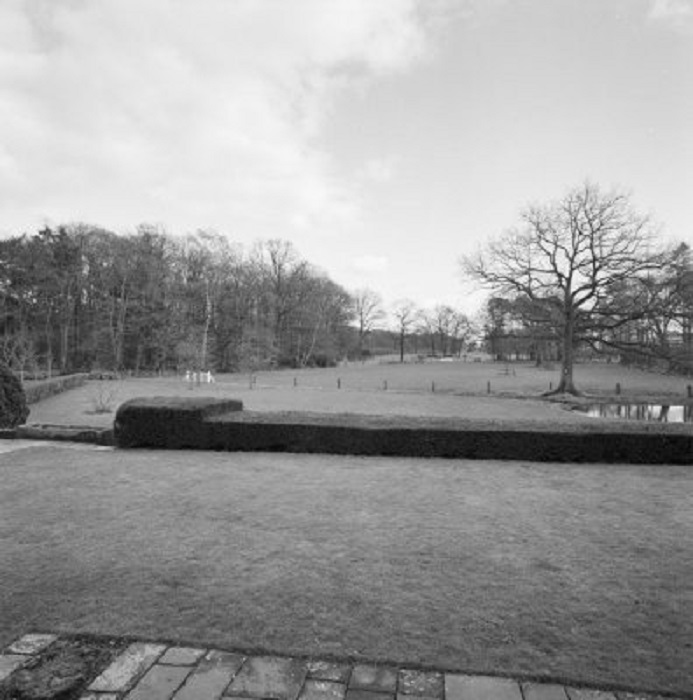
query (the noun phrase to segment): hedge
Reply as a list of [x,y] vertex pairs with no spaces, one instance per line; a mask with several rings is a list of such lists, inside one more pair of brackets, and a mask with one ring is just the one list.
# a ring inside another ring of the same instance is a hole
[[23,384],[27,399],[27,403],[32,404],[70,389],[82,386],[87,380],[89,375],[84,373],[60,376],[49,379]]
[[121,405],[117,412],[114,432],[116,444],[121,447],[185,448],[239,451],[273,451],[378,456],[395,456],[524,460],[528,461],[675,464],[693,464],[693,434],[688,426],[663,425],[603,424],[550,425],[525,422],[480,422],[443,419],[292,413],[261,413],[241,412],[242,404],[218,399],[138,399]]
[[114,424],[114,440],[119,447],[137,447],[141,446],[154,447],[177,448],[189,447],[193,448],[204,447],[200,442],[200,435],[206,419],[216,415],[239,411],[243,408],[242,402],[230,399],[171,397],[135,398],[120,405],[116,413]]
[[4,364],[0,362],[0,429],[11,429],[25,422],[30,412],[27,403],[26,396],[19,378]]

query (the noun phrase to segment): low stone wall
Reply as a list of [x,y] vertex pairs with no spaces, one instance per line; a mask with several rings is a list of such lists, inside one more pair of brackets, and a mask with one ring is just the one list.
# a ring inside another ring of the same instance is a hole
[[108,428],[99,428],[88,426],[74,426],[31,424],[18,427],[12,431],[6,431],[4,435],[0,434],[0,437],[20,439],[60,441],[87,443],[111,447],[114,443],[113,436],[113,430]]
[[26,383],[23,388],[25,392],[27,403],[32,404],[70,389],[84,385],[87,380],[89,375],[85,373],[61,376],[36,382]]
[[259,451],[321,453],[353,455],[525,460],[530,461],[665,464],[693,464],[693,433],[688,426],[637,426],[621,424],[552,426],[526,422],[506,422],[488,423],[443,419],[292,413],[260,413],[242,412],[242,403],[220,399],[175,399],[161,397],[153,399],[138,399],[121,405],[117,412],[114,430],[115,444],[121,447],[183,448],[240,451]]

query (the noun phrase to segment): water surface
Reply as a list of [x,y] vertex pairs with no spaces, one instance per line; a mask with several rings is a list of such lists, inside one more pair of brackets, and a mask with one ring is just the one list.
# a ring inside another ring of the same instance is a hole
[[586,407],[585,411],[589,417],[606,418],[617,418],[635,420],[676,423],[693,423],[693,405],[674,405],[640,403],[636,404],[595,404]]

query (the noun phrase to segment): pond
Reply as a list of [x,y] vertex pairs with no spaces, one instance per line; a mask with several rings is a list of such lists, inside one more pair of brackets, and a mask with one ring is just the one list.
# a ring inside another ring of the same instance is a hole
[[676,423],[693,423],[693,405],[677,405],[643,404],[593,404],[582,409],[589,417],[606,418],[617,418],[648,421]]

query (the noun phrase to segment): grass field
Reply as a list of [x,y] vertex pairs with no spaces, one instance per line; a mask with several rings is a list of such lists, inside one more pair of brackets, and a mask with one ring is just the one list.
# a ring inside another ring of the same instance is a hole
[[[29,423],[108,425],[113,421],[113,412],[122,401],[139,396],[166,395],[229,396],[241,399],[247,409],[263,411],[304,411],[415,415],[487,419],[530,419],[540,421],[570,422],[592,420],[537,397],[557,382],[557,371],[537,368],[530,364],[432,362],[419,364],[380,363],[354,364],[337,368],[266,372],[249,375],[232,374],[218,376],[216,383],[191,387],[179,378],[129,379],[107,382],[90,382],[85,386],[48,399],[32,406]],[[690,379],[624,368],[617,365],[592,364],[576,366],[576,381],[584,391],[598,397],[614,395],[617,382],[621,388],[621,399],[669,396],[675,401],[685,400]],[[112,412],[99,414],[94,411],[99,403],[111,404]]]
[[123,451],[45,446],[0,455],[0,646],[28,629],[99,632],[184,640],[226,647],[261,647],[284,652],[361,656],[465,670],[541,674],[573,682],[612,683],[680,693],[693,689],[693,587],[693,511],[690,507],[693,473],[691,468],[536,464],[442,460],[337,458],[329,456]]
[[[0,645],[30,628],[160,637],[227,647],[261,647],[285,653],[351,655],[473,671],[538,674],[566,681],[613,684],[680,693],[693,688],[693,587],[693,512],[688,504],[693,486],[693,470],[685,467],[566,465],[289,455],[119,451],[46,446],[0,455]],[[255,411],[310,411],[593,424],[594,420],[538,396],[557,380],[557,373],[527,364],[438,363],[404,365],[369,363],[329,369],[218,376],[216,384],[191,387],[178,378],[95,381],[32,406],[29,422],[110,426],[117,406],[131,397],[156,395],[231,396]],[[689,380],[608,365],[580,365],[575,371],[579,387],[598,397],[613,395],[617,382],[625,399],[670,396],[672,403],[684,400]],[[96,413],[97,404],[109,404],[110,412]]]

